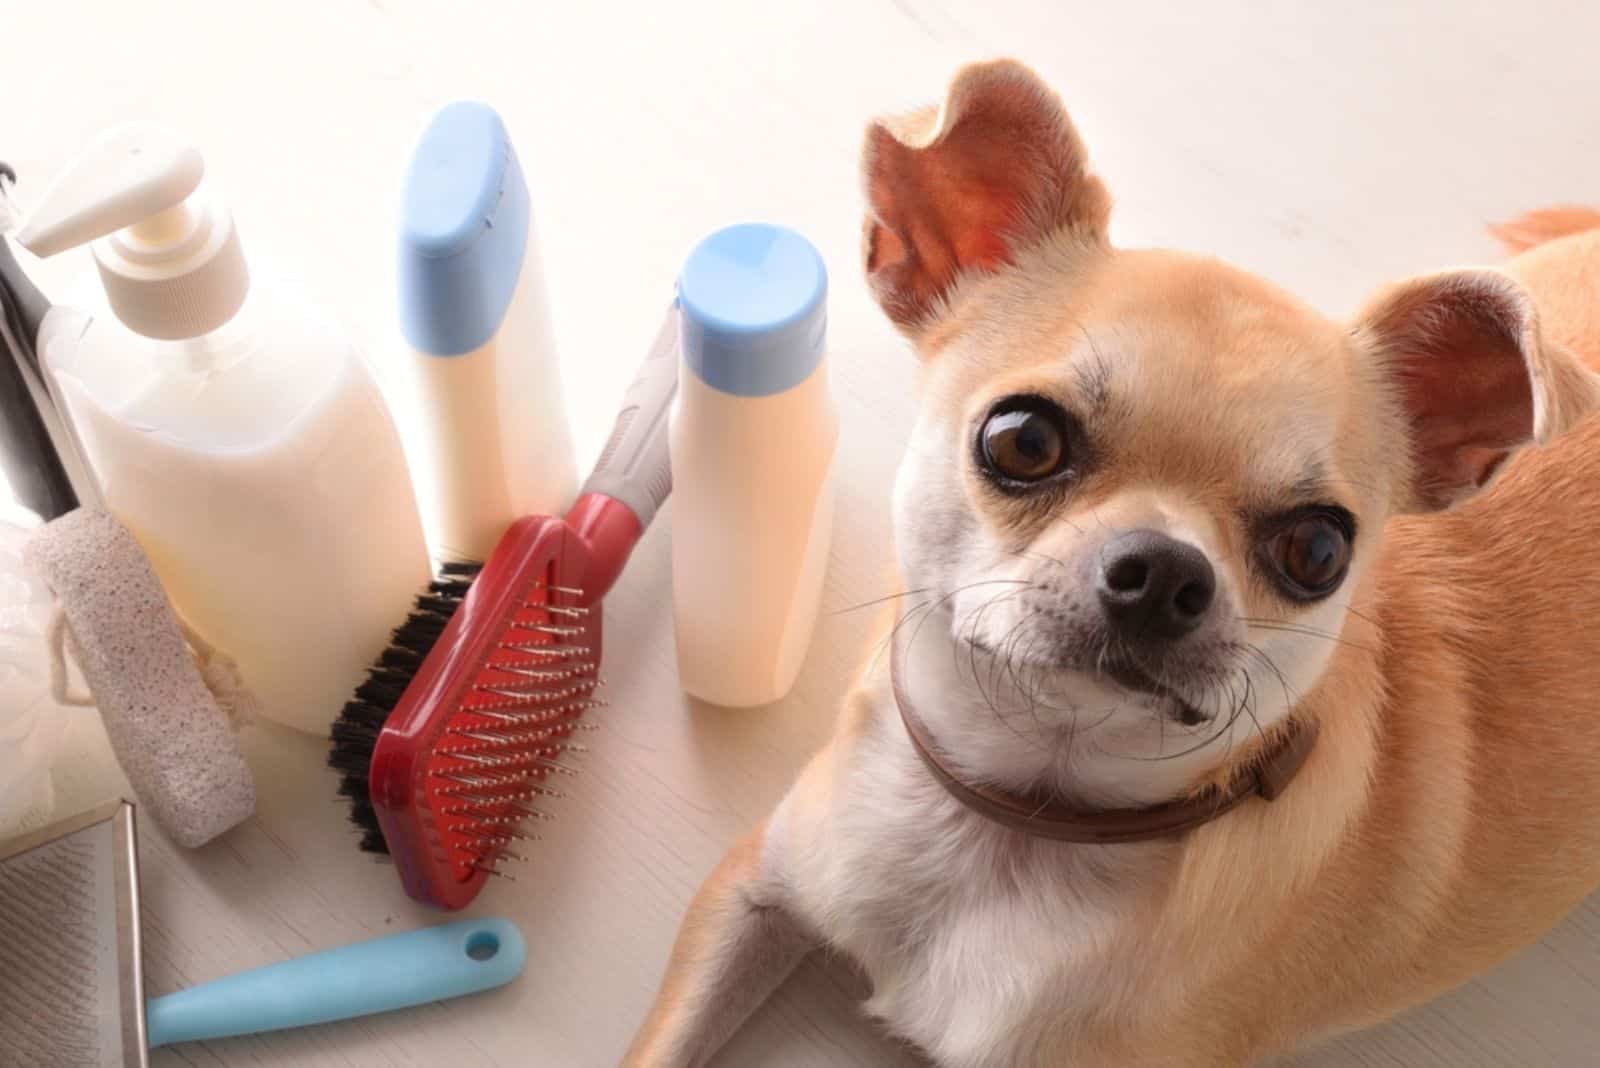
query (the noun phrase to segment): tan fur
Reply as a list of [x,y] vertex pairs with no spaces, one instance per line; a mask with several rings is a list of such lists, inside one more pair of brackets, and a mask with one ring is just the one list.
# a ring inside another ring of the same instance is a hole
[[[734,845],[698,892],[675,942],[664,982],[643,1035],[663,1034],[662,1020],[687,1013],[700,993],[693,988],[692,978],[707,960],[718,953],[717,939],[718,921],[731,906],[729,900],[737,894],[736,888],[748,880],[758,865],[762,828],[758,827]],[[663,1051],[641,1045],[630,1055],[646,1063],[663,1057]]]
[[[1321,724],[1320,744],[1279,802],[1247,804],[1142,861],[1146,875],[1127,884],[1127,916],[1104,946],[1093,1011],[1067,1029],[1042,1023],[1035,1062],[1086,1068],[1242,1065],[1331,1033],[1367,1026],[1463,982],[1540,936],[1600,884],[1600,550],[1600,380],[1583,367],[1600,370],[1600,228],[1600,215],[1535,214],[1500,235],[1528,250],[1485,283],[1526,304],[1508,318],[1515,327],[1482,343],[1521,344],[1537,398],[1522,437],[1541,441],[1496,465],[1467,464],[1493,481],[1447,512],[1403,515],[1414,470],[1404,414],[1417,403],[1386,385],[1385,317],[1417,322],[1404,303],[1429,286],[1427,279],[1382,294],[1353,332],[1263,282],[1211,261],[1160,251],[1115,252],[1072,229],[1005,250],[1006,270],[953,270],[930,323],[926,292],[909,303],[879,294],[917,341],[926,364],[925,417],[958,426],[991,398],[1059,378],[1055,354],[1084,332],[1168,357],[1138,377],[1137,405],[1109,413],[1099,433],[1117,443],[1115,457],[1076,489],[1070,518],[1113,523],[1139,503],[1130,486],[1175,487],[1165,505],[1216,545],[1219,560],[1243,555],[1242,533],[1226,520],[1276,480],[1294,478],[1296,454],[1262,455],[1260,425],[1279,426],[1290,441],[1308,419],[1334,421],[1327,474],[1361,516],[1380,516],[1336,651],[1293,712]],[[848,703],[836,736],[796,784],[764,878],[781,878],[800,834],[827,835],[849,784],[883,766],[882,739],[899,729],[879,676],[870,676]],[[644,1065],[689,1063],[649,1053],[688,1028],[686,1002],[728,896],[751,877],[760,845],[745,842],[725,862],[692,907],[659,1000],[629,1063]],[[1068,548],[1083,526],[987,496],[973,483],[967,501],[994,536]],[[1259,616],[1285,615],[1241,570],[1232,576],[1244,605]],[[1215,775],[1235,774],[1254,752],[1245,745]],[[1226,411],[1195,403],[1208,395],[1229,398]],[[1005,977],[1007,960],[986,964]]]
[[1490,227],[1490,232],[1511,254],[1518,254],[1560,238],[1587,231],[1600,229],[1600,211],[1588,207],[1572,206],[1560,206],[1530,212],[1516,219]]

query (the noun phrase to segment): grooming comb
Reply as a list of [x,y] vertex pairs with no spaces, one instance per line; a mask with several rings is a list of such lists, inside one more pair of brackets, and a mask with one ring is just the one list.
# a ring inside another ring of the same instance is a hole
[[436,1002],[501,986],[521,974],[526,947],[518,928],[504,919],[467,920],[365,941],[271,964],[145,1001],[142,963],[137,846],[133,805],[115,801],[0,847],[0,1065],[47,1068],[147,1068],[149,1048],[306,1026]]
[[467,565],[447,565],[334,725],[329,763],[343,774],[341,793],[352,801],[351,819],[364,832],[361,849],[392,856],[407,894],[421,902],[452,910],[469,904],[504,859],[526,859],[509,847],[532,838],[524,827],[546,816],[537,803],[559,793],[546,785],[550,776],[571,771],[562,761],[583,712],[601,703],[594,698],[601,652],[601,601],[671,489],[666,425],[677,382],[678,310],[674,303],[632,385],[596,467],[566,517],[524,517],[508,528],[480,572]]

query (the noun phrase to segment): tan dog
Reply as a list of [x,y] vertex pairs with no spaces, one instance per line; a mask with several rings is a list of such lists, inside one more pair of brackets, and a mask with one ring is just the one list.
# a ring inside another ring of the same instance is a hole
[[[963,69],[943,106],[871,126],[865,152],[867,276],[886,311],[923,360],[922,407],[895,490],[896,537],[907,595],[891,655],[870,667],[832,738],[763,826],[734,848],[695,899],[630,1065],[701,1064],[814,944],[850,956],[872,981],[868,1011],[942,1065],[1205,1066],[1242,1064],[1342,1030],[1366,1026],[1456,985],[1539,936],[1600,884],[1600,425],[1600,380],[1579,359],[1600,365],[1600,233],[1547,243],[1501,271],[1474,269],[1419,277],[1379,293],[1352,327],[1333,322],[1264,282],[1205,258],[1108,245],[1109,199],[1058,100],[1026,68],[1005,61]],[[1061,843],[995,821],[956,797],[962,788],[1085,813],[1085,825],[1108,826],[1102,809],[1165,821],[1174,800],[1207,822],[1140,841]],[[1528,243],[1574,227],[1569,216],[1540,216],[1507,237]],[[913,708],[952,787],[914,749],[904,709]],[[1280,772],[1272,789],[1218,812],[1266,764]],[[1302,766],[1280,759],[1296,738],[1311,744]]]

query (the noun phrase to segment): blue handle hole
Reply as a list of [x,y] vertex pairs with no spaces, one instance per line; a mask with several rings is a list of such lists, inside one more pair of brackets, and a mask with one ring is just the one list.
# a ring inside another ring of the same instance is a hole
[[468,939],[465,946],[465,951],[468,957],[475,961],[483,962],[490,960],[496,956],[500,948],[500,941],[497,935],[489,931],[480,931],[472,934]]

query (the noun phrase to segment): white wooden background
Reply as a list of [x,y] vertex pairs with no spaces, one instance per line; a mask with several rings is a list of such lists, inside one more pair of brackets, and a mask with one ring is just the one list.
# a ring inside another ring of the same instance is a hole
[[[831,348],[843,421],[840,516],[822,620],[797,692],[765,711],[725,712],[688,706],[674,683],[667,568],[669,507],[608,604],[610,708],[581,779],[521,882],[492,885],[475,909],[515,917],[532,947],[526,976],[494,994],[360,1023],[162,1051],[159,1066],[598,1065],[614,1064],[648,1003],[684,903],[734,835],[762,815],[827,731],[847,676],[871,641],[869,615],[849,607],[892,590],[886,539],[886,495],[911,406],[908,355],[868,301],[856,267],[859,207],[855,151],[868,116],[934,99],[960,61],[1010,53],[1033,63],[1062,90],[1118,200],[1117,238],[1204,249],[1275,277],[1337,314],[1392,275],[1493,256],[1484,223],[1550,201],[1600,200],[1600,6],[1581,0],[1523,4],[1414,0],[1386,5],[1228,2],[1178,5],[1078,0],[808,0],[786,3],[515,3],[430,4],[411,0],[279,0],[275,3],[6,0],[0,4],[0,154],[23,173],[23,200],[105,123],[155,117],[189,132],[232,194],[247,251],[287,254],[361,339],[406,422],[409,400],[392,374],[391,248],[397,191],[411,142],[434,107],[464,95],[486,99],[505,115],[533,187],[582,461],[591,460],[690,243],[728,221],[760,216],[798,227],[818,243],[832,271]],[[319,740],[262,727],[245,742],[262,790],[259,818],[210,848],[185,855],[143,825],[147,962],[153,994],[312,950],[440,919],[406,900],[391,872],[355,852]],[[1487,981],[1378,1031],[1294,1061],[1295,1065],[1532,1066],[1595,1064],[1600,920],[1584,916]],[[785,988],[722,1057],[723,1065],[915,1064],[856,1016],[851,979],[813,963]],[[75,808],[123,788],[96,722],[77,722],[57,776],[63,808]],[[88,265],[82,254],[36,271],[53,292]]]

